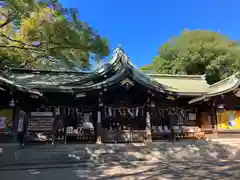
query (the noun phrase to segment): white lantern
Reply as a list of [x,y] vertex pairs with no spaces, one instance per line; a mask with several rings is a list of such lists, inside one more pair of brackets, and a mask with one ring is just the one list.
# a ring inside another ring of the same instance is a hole
[[9,106],[12,107],[16,106],[15,105],[15,103],[13,99],[9,102]]

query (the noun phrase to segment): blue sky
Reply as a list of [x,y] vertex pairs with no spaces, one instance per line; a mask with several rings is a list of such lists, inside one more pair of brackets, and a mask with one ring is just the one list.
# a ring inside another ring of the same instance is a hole
[[107,37],[109,41],[111,49],[116,48],[120,43],[132,62],[139,67],[145,64],[151,63],[154,56],[157,55],[158,47],[172,37],[177,35],[185,28],[193,30],[196,29],[205,29],[217,31],[232,38],[239,40],[240,38],[240,1],[238,0],[157,0],[60,0],[60,1],[64,7],[75,8],[79,10],[81,20],[85,21],[102,35]]

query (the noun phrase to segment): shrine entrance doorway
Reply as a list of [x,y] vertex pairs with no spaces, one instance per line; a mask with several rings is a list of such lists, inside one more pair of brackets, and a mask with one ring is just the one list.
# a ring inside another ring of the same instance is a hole
[[60,123],[56,122],[55,133],[55,141],[64,141],[65,144],[74,142],[81,143],[88,143],[86,142],[92,143],[96,142],[95,123],[94,119],[96,119],[96,113],[93,108],[88,108],[84,107],[78,108],[68,108],[62,107],[57,110],[58,111],[62,111],[61,114],[57,112],[57,116],[59,116],[59,122],[62,122]]
[[146,92],[142,89],[136,86],[129,89],[121,86],[113,91],[108,92],[103,95],[103,107],[102,136],[102,141],[106,143],[119,143],[123,142],[127,143],[134,142],[143,142],[146,137],[146,116],[147,100],[148,96]]
[[116,108],[108,106],[104,106],[104,121],[102,122],[103,132],[103,142],[139,142],[144,141],[145,135],[146,124],[145,117],[145,106],[137,107],[120,107]]

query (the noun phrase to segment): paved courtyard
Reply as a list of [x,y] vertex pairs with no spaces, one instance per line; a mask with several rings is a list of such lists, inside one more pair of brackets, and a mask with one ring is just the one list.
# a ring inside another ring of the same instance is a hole
[[54,147],[50,145],[28,146],[23,149],[18,148],[16,145],[2,145],[3,151],[3,155],[0,160],[0,170],[1,180],[27,179],[43,179],[48,180],[53,179],[64,180],[69,179],[73,180],[86,179],[103,179],[124,179],[122,180],[147,179],[151,180],[158,179],[162,180],[181,179],[207,179],[240,179],[240,146],[236,143],[229,143],[221,144],[216,142],[194,141],[184,141],[173,143],[162,142],[145,144],[91,145],[58,145]]

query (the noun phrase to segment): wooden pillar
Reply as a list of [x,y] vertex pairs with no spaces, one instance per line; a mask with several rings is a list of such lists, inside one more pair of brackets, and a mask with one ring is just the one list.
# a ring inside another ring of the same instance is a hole
[[146,114],[145,119],[146,117],[145,121],[146,119],[146,140],[147,142],[151,142],[152,141],[151,126],[151,118],[150,111],[154,106],[155,108],[155,105],[153,101],[152,100],[153,94],[151,94],[148,99],[147,101]]
[[99,104],[97,114],[97,122],[96,129],[97,127],[96,132],[97,133],[96,136],[97,137],[96,142],[97,144],[101,144],[102,142],[102,137],[101,139],[102,135],[102,128],[101,124],[102,118],[102,110],[103,102],[102,104],[101,99],[99,96]]
[[53,119],[52,134],[52,145],[55,145],[56,135],[59,125],[60,121],[63,121],[64,117],[63,111],[62,113],[59,106],[59,108],[54,107],[53,110],[53,115],[54,121]]
[[67,128],[64,124],[64,144],[67,144],[67,136],[68,138],[67,133]]
[[211,117],[212,122],[210,123],[212,123],[212,127],[214,131],[217,131],[217,126],[218,128],[217,123],[219,122],[217,122],[216,107],[215,105],[212,105],[211,109],[211,113],[212,119]]
[[96,142],[97,144],[101,144],[102,143],[101,134],[101,115],[102,115],[100,110],[98,110],[97,113],[97,138]]
[[18,125],[19,117],[20,107],[19,106],[15,106],[13,109],[12,124],[12,132],[15,134],[17,134],[18,130]]
[[149,110],[147,110],[146,115],[146,140],[147,142],[152,141],[151,128],[151,121],[150,114]]
[[57,124],[56,126],[57,122],[56,124],[57,117],[56,119],[57,115],[56,112],[56,108],[53,108],[53,118],[54,118],[52,126],[52,145],[55,145],[55,138],[56,132],[56,128]]
[[24,134],[24,141],[23,139],[24,145],[27,141],[28,131],[29,124],[29,120],[30,114],[32,112],[26,111],[24,111],[25,115],[24,113],[24,124],[23,122],[24,126],[23,124],[24,128],[24,132],[23,130]]

